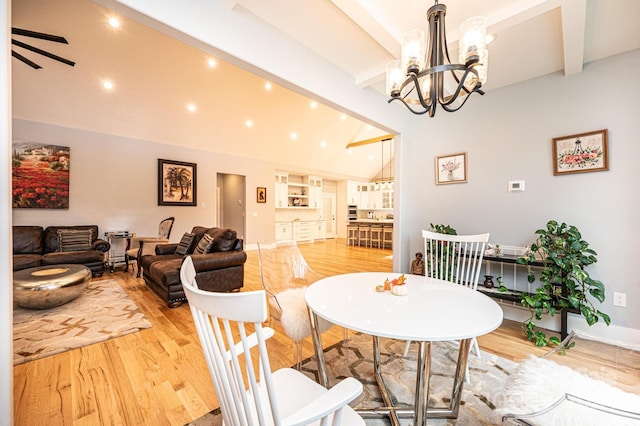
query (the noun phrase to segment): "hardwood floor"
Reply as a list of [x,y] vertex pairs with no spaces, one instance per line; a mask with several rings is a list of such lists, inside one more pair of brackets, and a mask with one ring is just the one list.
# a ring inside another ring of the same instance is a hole
[[[112,274],[106,273],[101,279],[114,279],[122,286],[152,323],[152,328],[97,344],[19,365],[14,367],[14,424],[22,426],[43,425],[182,425],[203,415],[218,406],[188,305],[170,310],[133,272],[125,273],[121,268]],[[391,250],[345,246],[343,239],[299,245],[310,266],[322,275],[364,271],[392,271]],[[640,381],[640,361],[628,354],[612,353],[610,347],[591,343],[572,349],[573,359],[584,369],[608,374],[626,388],[636,387]],[[517,361],[531,354],[539,355],[547,351],[530,345],[523,336],[518,324],[506,320],[499,329],[478,339],[481,349]],[[292,365],[294,361],[294,343],[280,332],[268,344],[273,369]],[[245,271],[245,289],[261,288],[256,251],[249,251]],[[343,338],[343,330],[335,327],[322,337],[327,346]],[[312,339],[306,338],[303,347],[303,358],[313,354]]]

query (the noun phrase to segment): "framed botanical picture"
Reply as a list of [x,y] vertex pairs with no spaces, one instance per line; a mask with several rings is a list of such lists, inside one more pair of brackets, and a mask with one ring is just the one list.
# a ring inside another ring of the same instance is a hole
[[257,187],[257,203],[266,203],[267,197],[267,191],[265,187]]
[[555,176],[567,174],[600,171],[608,170],[607,133],[607,129],[554,138],[552,142],[553,158],[553,171]]
[[158,159],[158,205],[169,206],[197,206],[197,164],[191,163],[161,159]]
[[440,156],[436,157],[435,162],[436,184],[446,184],[463,183],[467,182],[467,154],[466,153],[459,153]]

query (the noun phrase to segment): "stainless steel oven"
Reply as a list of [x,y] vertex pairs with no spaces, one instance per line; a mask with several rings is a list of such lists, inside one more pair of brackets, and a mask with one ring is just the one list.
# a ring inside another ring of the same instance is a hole
[[355,205],[348,205],[347,208],[348,208],[348,212],[347,217],[349,221],[353,221],[357,220],[357,206]]

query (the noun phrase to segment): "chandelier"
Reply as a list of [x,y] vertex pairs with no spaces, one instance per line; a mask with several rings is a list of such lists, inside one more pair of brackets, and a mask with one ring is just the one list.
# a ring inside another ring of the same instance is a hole
[[386,90],[391,97],[388,102],[399,100],[414,114],[424,114],[428,112],[430,117],[434,116],[438,103],[446,112],[454,112],[461,108],[473,92],[485,95],[481,88],[487,77],[488,53],[486,46],[486,25],[484,17],[471,17],[460,25],[459,52],[459,64],[451,63],[447,46],[445,21],[446,5],[436,3],[427,11],[428,31],[427,44],[425,40],[425,32],[420,29],[411,30],[403,36],[401,60],[392,61],[387,65],[386,76]]

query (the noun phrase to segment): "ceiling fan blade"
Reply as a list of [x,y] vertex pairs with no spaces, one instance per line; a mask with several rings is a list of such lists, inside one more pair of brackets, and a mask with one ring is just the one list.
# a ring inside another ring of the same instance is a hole
[[76,63],[69,60],[40,49],[22,42],[12,39],[12,44],[23,48],[39,54],[58,61],[66,64],[73,67]]
[[68,44],[67,40],[63,37],[49,34],[43,33],[12,27],[12,34],[29,37],[41,39],[49,41],[61,43]]
[[35,69],[39,69],[42,68],[42,67],[30,60],[16,52],[12,50],[12,56]]

